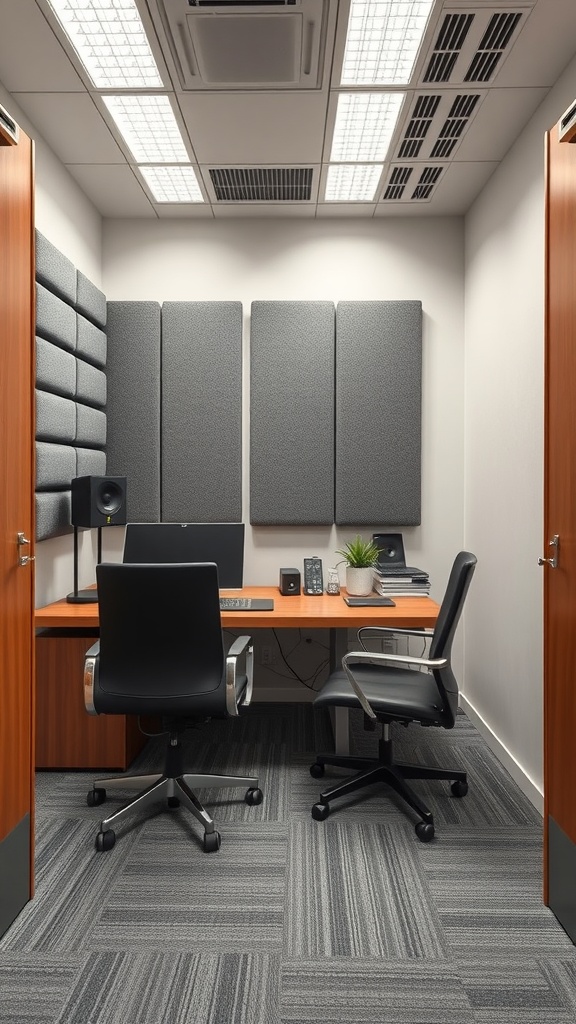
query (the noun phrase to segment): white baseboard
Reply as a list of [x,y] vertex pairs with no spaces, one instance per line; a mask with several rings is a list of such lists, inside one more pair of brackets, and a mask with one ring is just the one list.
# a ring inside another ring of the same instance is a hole
[[524,794],[542,816],[544,805],[543,794],[538,787],[528,775],[471,704],[464,695],[460,693],[460,706],[475,727],[485,740],[492,751],[498,758]]

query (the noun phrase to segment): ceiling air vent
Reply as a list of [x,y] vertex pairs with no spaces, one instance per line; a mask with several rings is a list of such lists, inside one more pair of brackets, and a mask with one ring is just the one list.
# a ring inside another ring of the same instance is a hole
[[438,138],[430,154],[432,158],[446,158],[451,154],[468,125],[471,116],[480,98],[477,93],[476,95],[460,95],[456,97],[448,116],[439,132]]
[[384,200],[397,200],[401,198],[404,192],[406,184],[412,173],[412,168],[405,166],[401,167],[397,165],[392,171],[386,188],[383,197]]
[[424,139],[429,129],[440,100],[440,96],[430,95],[423,95],[418,97],[411,117],[405,132],[399,151],[399,158],[406,159],[414,158],[418,156]]
[[445,18],[440,29],[429,63],[423,78],[423,82],[448,82],[474,18],[474,14],[448,14]]
[[210,174],[217,201],[252,202],[290,202],[311,200],[312,168],[266,168],[228,169],[210,169]]
[[329,5],[322,0],[304,0],[261,2],[190,0],[157,0],[157,6],[185,89],[317,89],[321,84],[323,73],[323,58]]
[[421,175],[418,183],[412,195],[412,199],[420,200],[429,198],[443,171],[443,167],[433,166],[435,167],[425,167]]
[[19,134],[19,130],[18,126],[4,107],[0,104],[0,145],[11,145],[18,142]]
[[520,13],[498,13],[492,17],[464,78],[465,82],[487,82],[492,78],[507,46],[522,16]]

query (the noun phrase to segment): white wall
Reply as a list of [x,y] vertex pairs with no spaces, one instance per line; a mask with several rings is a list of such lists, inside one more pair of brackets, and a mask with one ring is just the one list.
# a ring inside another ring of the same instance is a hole
[[[239,300],[243,302],[246,325],[246,359],[250,303],[256,299],[422,299],[424,313],[422,527],[404,530],[408,556],[431,571],[434,596],[442,596],[452,558],[461,546],[463,533],[463,224],[460,218],[414,220],[334,221],[104,221],[104,289],[109,299],[154,300]],[[335,564],[337,547],[356,532],[350,528],[247,528],[245,583],[270,586],[277,583],[279,566],[301,566],[305,554],[320,554],[326,567]],[[106,553],[119,557],[122,530],[105,532]],[[248,524],[248,463],[244,467],[244,519]],[[244,429],[247,442],[249,394],[245,391]],[[387,524],[379,521],[373,528],[385,528]]]
[[465,544],[478,555],[478,567],[467,603],[465,622],[465,661],[464,692],[468,710],[480,716],[494,735],[492,745],[536,804],[542,791],[542,656],[542,570],[536,560],[544,551],[543,522],[544,287],[544,136],[576,96],[576,64],[574,60],[538,110],[465,217],[465,312],[466,334],[465,387]]
[[[98,287],[102,287],[102,218],[58,159],[6,90],[0,85],[0,102],[35,143],[35,226]],[[35,548],[36,607],[57,599],[73,589],[72,537],[65,536],[38,543]],[[80,587],[93,580],[95,556],[92,537],[87,531],[81,535],[80,554]]]

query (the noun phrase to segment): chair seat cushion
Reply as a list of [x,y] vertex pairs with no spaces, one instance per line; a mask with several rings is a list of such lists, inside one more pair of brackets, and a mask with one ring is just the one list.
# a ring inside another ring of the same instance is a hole
[[[399,720],[416,720],[443,723],[445,713],[438,688],[431,674],[413,670],[390,669],[368,664],[350,662],[349,667],[375,713]],[[313,703],[315,707],[338,706],[358,708],[360,704],[344,670],[333,672]]]

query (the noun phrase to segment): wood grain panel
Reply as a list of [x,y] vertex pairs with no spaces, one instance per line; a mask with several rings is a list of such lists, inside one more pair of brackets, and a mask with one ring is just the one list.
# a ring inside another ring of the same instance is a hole
[[84,654],[94,642],[94,638],[85,636],[49,637],[38,636],[36,643],[36,767],[59,769],[68,768],[125,770],[147,740],[138,729],[136,717],[119,715],[89,716],[84,705],[83,682]]
[[[545,555],[554,554],[548,543],[556,533],[561,537],[557,569],[544,566],[544,696],[545,852],[548,848],[548,819],[551,815],[569,839],[576,844],[576,759],[574,755],[574,737],[576,733],[576,712],[573,639],[576,616],[576,489],[574,485],[574,454],[576,450],[576,418],[574,414],[574,396],[576,392],[576,290],[574,284],[574,268],[576,264],[576,146],[559,142],[554,129],[547,137],[546,202],[546,336],[545,447]],[[548,895],[548,865],[545,861],[545,899]]]
[[[34,536],[33,507],[33,358],[32,351],[34,312],[33,287],[34,276],[33,219],[33,150],[31,141],[21,132],[18,145],[0,146],[0,491],[1,495],[0,586],[0,842],[4,839],[33,808],[32,736],[33,732],[33,601],[34,585],[33,562],[23,567],[18,566],[17,534],[22,531],[30,541]],[[29,546],[21,553],[34,554]]]

